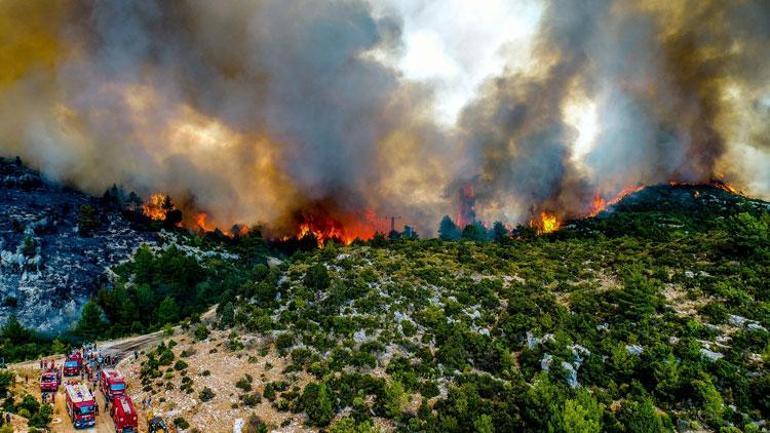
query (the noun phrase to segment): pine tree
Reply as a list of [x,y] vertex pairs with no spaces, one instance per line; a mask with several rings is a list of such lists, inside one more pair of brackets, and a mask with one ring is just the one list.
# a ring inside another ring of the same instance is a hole
[[601,418],[602,420],[602,410],[600,406],[587,390],[580,390],[575,399],[570,399],[565,402],[563,417],[564,429],[565,433],[598,433],[602,431]]
[[461,236],[461,232],[459,228],[450,217],[447,215],[442,218],[439,227],[438,231],[440,240],[459,240]]
[[156,315],[158,324],[163,324],[174,323],[178,319],[179,313],[179,309],[174,299],[170,297],[167,297],[159,304]]
[[76,333],[81,336],[86,338],[91,339],[101,335],[105,328],[105,324],[102,318],[103,313],[100,307],[93,301],[89,301],[83,308],[80,319],[76,327]]

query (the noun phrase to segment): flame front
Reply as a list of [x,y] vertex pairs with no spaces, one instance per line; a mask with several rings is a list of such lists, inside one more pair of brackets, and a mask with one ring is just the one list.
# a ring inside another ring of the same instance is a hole
[[531,226],[535,228],[536,232],[539,234],[547,234],[552,233],[558,230],[561,226],[561,222],[556,214],[552,212],[548,211],[541,211],[538,218],[533,219],[530,223]]
[[319,247],[330,241],[348,245],[357,239],[366,240],[373,238],[377,231],[377,219],[374,211],[368,210],[362,213],[348,213],[337,210],[330,210],[322,205],[317,204],[312,206],[307,210],[295,216],[297,221],[296,238],[301,239],[309,235],[315,236]]

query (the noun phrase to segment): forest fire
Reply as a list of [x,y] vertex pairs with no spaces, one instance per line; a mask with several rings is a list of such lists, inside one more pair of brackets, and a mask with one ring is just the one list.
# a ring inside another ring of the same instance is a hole
[[605,200],[598,192],[594,197],[589,215],[592,217],[596,216],[607,208],[616,204],[628,196],[643,189],[645,185],[638,185],[626,187],[622,190],[610,200]]
[[319,246],[322,246],[330,240],[340,244],[349,245],[357,239],[366,240],[373,238],[377,231],[376,216],[372,210],[368,210],[359,215],[340,212],[331,212],[322,207],[316,207],[311,211],[305,211],[298,214],[295,218],[298,222],[295,239],[302,239],[309,235],[315,237]]
[[160,193],[153,193],[150,197],[143,205],[143,214],[148,218],[155,221],[165,221],[170,201],[167,195]]
[[208,214],[204,212],[198,212],[194,218],[194,224],[198,230],[205,233],[209,232],[213,232],[217,227],[213,224],[207,221],[208,219]]
[[561,226],[561,222],[557,215],[551,212],[547,211],[541,211],[538,218],[534,218],[530,221],[530,225],[534,228],[538,234],[547,234],[552,233],[558,230]]

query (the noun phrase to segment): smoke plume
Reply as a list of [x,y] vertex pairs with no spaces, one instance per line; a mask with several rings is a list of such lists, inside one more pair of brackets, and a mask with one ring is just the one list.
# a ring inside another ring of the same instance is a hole
[[[627,186],[671,181],[701,182],[716,178],[729,180],[753,195],[770,196],[770,7],[765,0],[684,0],[679,2],[590,0],[584,2],[545,0],[528,68],[508,68],[487,80],[453,126],[436,121],[436,86],[428,80],[412,82],[384,58],[402,55],[403,16],[378,12],[366,0],[237,0],[224,3],[201,0],[169,1],[65,0],[54,4],[40,0],[0,0],[0,155],[18,155],[50,177],[98,194],[115,182],[146,196],[158,190],[208,215],[210,222],[226,228],[235,223],[264,223],[277,234],[294,232],[299,224],[318,217],[333,219],[362,237],[387,227],[385,216],[396,216],[430,236],[442,214],[519,224],[544,209],[569,217],[588,214],[593,196],[611,197]],[[595,132],[571,120],[570,113],[595,113]]]
[[[745,186],[755,194],[768,195],[768,184],[753,182],[758,176],[757,170],[743,171],[746,161],[728,150],[749,147],[763,154],[767,164],[768,112],[757,99],[770,91],[770,6],[764,1],[723,2],[719,1],[637,2],[594,0],[583,2],[553,0],[547,3],[535,49],[536,66],[529,73],[506,74],[489,81],[476,101],[467,107],[460,122],[468,164],[458,181],[476,183],[477,201],[487,204],[485,218],[525,219],[536,210],[552,210],[568,216],[586,215],[594,193],[609,198],[628,186],[669,182],[705,182],[719,178]],[[590,110],[589,100],[597,112],[599,127],[591,149],[579,158],[574,145],[581,132],[565,121],[565,112],[576,104]]]

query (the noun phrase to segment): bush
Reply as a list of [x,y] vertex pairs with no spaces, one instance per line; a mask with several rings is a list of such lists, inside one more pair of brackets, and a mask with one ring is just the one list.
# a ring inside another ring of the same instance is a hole
[[303,282],[306,287],[317,291],[321,291],[327,289],[330,283],[330,278],[325,266],[317,264],[311,267],[307,272]]
[[268,433],[268,426],[255,414],[251,414],[243,427],[243,433]]
[[199,324],[195,329],[194,333],[195,339],[201,341],[207,339],[210,334],[210,333],[207,327],[203,324]]
[[329,389],[325,383],[310,383],[305,388],[301,397],[302,406],[308,418],[310,424],[321,427],[328,425],[336,413],[333,408],[333,404]]
[[190,426],[189,422],[184,418],[180,416],[181,417],[178,417],[174,418],[173,423],[178,429],[182,429],[183,430],[189,428]]
[[203,402],[207,402],[213,399],[216,395],[210,388],[204,386],[203,390],[200,391],[199,395],[199,399]]
[[245,392],[248,392],[252,390],[252,383],[253,379],[248,374],[240,379],[236,382],[235,386]]
[[629,401],[625,403],[621,409],[620,420],[625,426],[628,433],[662,433],[668,431],[664,427],[663,421],[652,401],[646,398],[640,402],[634,401]]

